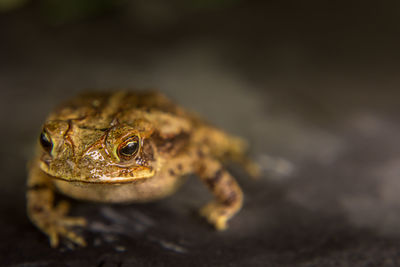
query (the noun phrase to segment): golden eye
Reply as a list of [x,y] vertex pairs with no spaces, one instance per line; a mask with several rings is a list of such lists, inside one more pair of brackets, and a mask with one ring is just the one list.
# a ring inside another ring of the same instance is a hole
[[41,145],[46,152],[50,153],[52,149],[53,145],[51,139],[48,134],[45,130],[43,130],[40,135],[40,139],[39,137],[40,143]]
[[135,156],[139,150],[140,145],[139,144],[139,138],[136,136],[134,136],[127,139],[118,146],[118,153],[119,157],[123,159],[128,160]]

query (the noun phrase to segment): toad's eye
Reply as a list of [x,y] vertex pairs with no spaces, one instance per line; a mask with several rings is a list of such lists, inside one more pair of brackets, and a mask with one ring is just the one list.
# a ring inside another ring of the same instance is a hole
[[128,160],[135,156],[137,153],[139,149],[139,138],[136,136],[134,136],[127,139],[118,146],[118,155],[123,159]]
[[45,130],[44,129],[40,135],[40,143],[44,150],[49,153],[51,152],[53,145],[53,144],[49,136]]

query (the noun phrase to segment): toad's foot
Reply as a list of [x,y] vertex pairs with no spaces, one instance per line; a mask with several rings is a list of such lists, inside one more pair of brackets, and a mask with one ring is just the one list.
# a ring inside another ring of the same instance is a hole
[[86,246],[86,243],[84,239],[69,228],[76,226],[84,226],[87,224],[85,219],[81,217],[72,217],[66,216],[69,210],[69,206],[67,202],[61,202],[53,209],[40,211],[40,210],[30,212],[30,216],[32,220],[36,225],[40,229],[49,237],[50,243],[52,247],[57,247],[59,243],[60,236],[72,242],[77,245],[82,246]]
[[80,246],[85,246],[86,244],[84,239],[71,230],[71,227],[78,226],[86,226],[86,221],[84,218],[67,216],[69,209],[69,205],[66,201],[62,201],[56,206],[54,206],[54,188],[49,177],[38,168],[38,164],[30,164],[27,195],[27,212],[30,219],[37,227],[49,237],[51,246],[53,247],[57,247],[59,243],[59,238],[62,237]]
[[239,162],[250,176],[252,177],[250,178],[256,179],[260,178],[261,174],[261,168],[259,164],[255,162],[248,158],[243,158],[237,161],[239,161]]
[[200,215],[206,218],[209,223],[213,225],[218,230],[225,230],[227,227],[227,222],[236,212],[236,210],[232,210],[232,209],[222,204],[215,202],[210,202],[202,208],[200,210]]

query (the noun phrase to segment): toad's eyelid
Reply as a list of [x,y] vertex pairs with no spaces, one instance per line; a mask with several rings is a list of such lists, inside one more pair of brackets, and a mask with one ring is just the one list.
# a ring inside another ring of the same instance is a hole
[[140,141],[139,140],[139,136],[138,135],[134,135],[132,136],[131,136],[125,139],[126,140],[121,143],[136,142]]

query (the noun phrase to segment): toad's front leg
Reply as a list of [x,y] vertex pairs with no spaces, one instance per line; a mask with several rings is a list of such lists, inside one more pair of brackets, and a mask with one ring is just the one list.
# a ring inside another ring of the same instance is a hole
[[32,164],[29,171],[27,198],[27,212],[30,219],[37,227],[49,237],[51,246],[53,247],[57,247],[59,243],[59,236],[63,237],[78,245],[85,246],[86,244],[85,240],[81,237],[73,232],[69,228],[73,226],[83,226],[87,224],[84,218],[76,217],[70,217],[66,216],[70,207],[67,202],[63,201],[56,206],[53,205],[54,201],[54,189],[49,177],[38,168],[36,164]]
[[241,209],[243,200],[243,194],[239,186],[232,176],[228,173],[218,161],[213,159],[202,159],[197,169],[197,173],[201,179],[213,193],[216,199],[206,205],[200,210],[200,214],[206,218],[210,223],[214,225],[217,230],[223,230],[227,228],[227,221],[231,218]]

